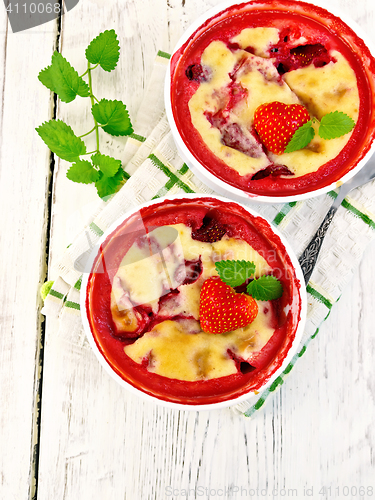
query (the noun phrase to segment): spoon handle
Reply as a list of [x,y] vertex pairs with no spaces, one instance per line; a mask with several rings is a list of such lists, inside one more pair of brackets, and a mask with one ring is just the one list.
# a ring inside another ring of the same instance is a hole
[[299,260],[303,273],[306,285],[307,285],[309,281],[317,260],[322,244],[323,240],[333,218],[337,210],[337,206],[332,206],[326,215],[323,221],[315,234],[312,238],[310,242],[300,257]]

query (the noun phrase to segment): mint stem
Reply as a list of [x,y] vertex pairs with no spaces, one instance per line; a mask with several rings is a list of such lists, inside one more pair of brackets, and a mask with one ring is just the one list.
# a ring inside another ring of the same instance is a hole
[[79,156],[89,155],[94,153],[98,153],[99,152],[98,150],[94,150],[94,151],[83,153]]
[[90,131],[86,133],[79,136],[77,137],[80,138],[84,137],[90,134],[95,130],[95,125]]
[[[91,72],[93,68],[95,67],[91,68],[90,62],[88,62],[88,70],[87,68],[88,76],[88,82],[90,93],[90,95],[91,105],[94,106],[95,102],[94,103],[95,98],[93,94],[92,85],[92,81]],[[94,122],[94,127],[96,138],[96,145],[97,147],[96,152],[99,153],[99,131],[98,124],[95,118],[93,116]]]
[[[89,73],[89,69],[88,69],[81,75],[80,76],[81,78],[87,74]],[[91,71],[95,69],[95,68],[99,66],[99,64],[98,62],[95,66],[91,67]]]

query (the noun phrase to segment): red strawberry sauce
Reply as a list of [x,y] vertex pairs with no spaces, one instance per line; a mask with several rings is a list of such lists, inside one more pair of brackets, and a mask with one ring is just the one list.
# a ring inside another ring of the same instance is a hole
[[[171,99],[173,115],[181,137],[194,157],[212,174],[229,184],[251,194],[271,196],[287,196],[305,193],[322,188],[338,180],[355,166],[363,158],[370,148],[375,135],[375,108],[374,103],[375,61],[366,45],[342,20],[319,7],[302,2],[266,0],[233,6],[205,22],[173,56],[171,63]],[[320,167],[318,171],[304,176],[283,178],[271,175],[254,180],[249,176],[241,176],[210,152],[191,122],[188,102],[199,86],[199,80],[189,80],[185,73],[187,67],[199,64],[204,50],[212,41],[219,40],[225,42],[231,48],[230,39],[240,33],[243,29],[254,27],[277,27],[280,31],[280,40],[273,50],[271,56],[276,58],[276,66],[282,67],[281,75],[288,67],[288,60],[286,54],[291,53],[289,70],[304,65],[305,52],[310,53],[311,45],[316,52],[314,63],[318,67],[327,63],[327,51],[334,49],[342,53],[353,69],[357,78],[360,101],[359,119],[348,143],[337,157]],[[305,37],[307,48],[303,48],[295,55],[288,47],[288,40],[292,34],[294,38]]]
[[[185,404],[209,404],[227,400],[260,388],[281,364],[291,346],[300,317],[301,306],[300,285],[289,257],[279,238],[273,233],[268,223],[260,217],[254,217],[236,203],[219,201],[210,197],[197,199],[180,199],[172,201],[166,201],[144,208],[124,221],[103,243],[97,256],[89,276],[86,294],[86,306],[89,322],[93,336],[99,350],[107,362],[120,377],[135,387],[148,394],[166,401]],[[123,257],[136,238],[137,232],[144,226],[148,231],[160,226],[182,223],[195,229],[201,226],[207,212],[214,210],[219,223],[225,226],[228,236],[244,239],[262,255],[273,269],[273,274],[281,280],[284,290],[283,297],[274,305],[277,322],[274,335],[261,351],[254,363],[255,369],[239,369],[238,374],[206,381],[189,382],[171,379],[148,372],[146,367],[136,363],[125,354],[123,346],[134,340],[120,340],[113,337],[114,329],[110,307],[111,281]],[[282,311],[287,305],[290,309],[287,315]]]

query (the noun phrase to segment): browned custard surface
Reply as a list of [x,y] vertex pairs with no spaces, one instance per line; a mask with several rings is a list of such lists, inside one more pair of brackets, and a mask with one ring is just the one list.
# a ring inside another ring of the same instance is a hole
[[[262,218],[251,216],[245,209],[234,203],[208,198],[167,201],[144,209],[125,221],[103,244],[89,279],[86,304],[90,324],[96,344],[106,360],[119,376],[138,389],[162,399],[189,404],[201,404],[228,399],[260,387],[281,364],[293,341],[300,314],[300,292],[293,266],[280,240]],[[256,265],[256,276],[271,273],[280,279],[284,290],[282,298],[271,302],[259,302],[259,314],[253,323],[235,331],[222,334],[208,334],[202,331],[199,321],[199,295],[202,284],[206,278],[215,274],[215,261],[229,258],[254,261]],[[220,240],[213,242],[203,242],[192,238],[200,231],[208,216],[213,217],[224,233]]]
[[[375,60],[362,40],[340,19],[323,9],[303,2],[263,0],[231,7],[209,20],[199,28],[173,56],[171,63],[171,101],[173,116],[180,135],[189,151],[203,167],[216,177],[228,184],[252,195],[291,196],[313,191],[331,185],[352,169],[370,149],[374,138],[374,90]],[[253,126],[254,111],[262,103],[280,101],[286,104],[300,103],[306,107],[311,117],[321,121],[322,116],[333,111],[341,111],[352,117],[356,124],[352,132],[331,140],[324,140],[317,135],[305,149],[277,156],[268,151],[261,143]]]

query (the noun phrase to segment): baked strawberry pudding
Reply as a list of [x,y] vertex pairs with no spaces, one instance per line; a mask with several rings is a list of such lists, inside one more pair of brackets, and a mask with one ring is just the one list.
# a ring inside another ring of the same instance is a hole
[[319,190],[339,180],[361,161],[371,148],[374,137],[374,85],[375,61],[366,45],[342,20],[321,8],[304,2],[263,0],[237,5],[233,5],[208,19],[181,44],[172,57],[170,68],[170,120],[182,153],[193,167],[197,163],[218,179],[248,194],[278,197],[295,195]]
[[255,216],[238,204],[216,198],[195,196],[153,203],[128,217],[103,242],[87,281],[84,309],[92,337],[101,355],[120,378],[132,386],[160,400],[188,405],[204,405],[231,400],[260,389],[280,369],[292,346],[303,314],[300,286],[291,258],[279,238],[264,219]]

